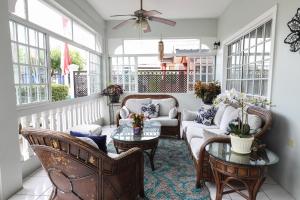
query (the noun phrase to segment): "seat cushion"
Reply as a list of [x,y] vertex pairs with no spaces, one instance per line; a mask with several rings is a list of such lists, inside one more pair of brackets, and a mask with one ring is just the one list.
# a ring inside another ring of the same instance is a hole
[[133,122],[132,121],[132,119],[131,118],[127,118],[125,119],[121,119],[119,120],[119,124],[122,125],[129,123]]
[[169,126],[173,127],[178,125],[178,120],[176,119],[170,119],[168,115],[166,116],[160,116],[156,118],[151,118],[150,121],[157,121],[161,123],[161,126]]
[[202,138],[192,138],[190,142],[190,146],[192,153],[193,157],[197,160],[199,160],[199,155],[201,147],[204,142],[204,139]]
[[144,99],[128,99],[125,104],[125,105],[130,112],[131,113],[136,113],[140,114],[141,113],[141,109],[143,105],[147,105],[151,103],[151,99],[150,98],[146,98]]
[[210,126],[208,126],[194,122],[195,121],[182,121],[181,124],[181,136],[182,138],[185,134],[186,136],[187,128],[190,127],[195,127],[199,129],[199,128],[203,129],[203,128],[207,129],[211,129],[218,128],[218,127],[214,125]]
[[70,132],[81,133],[81,134],[92,135],[101,135],[102,131],[102,127],[100,125],[94,124],[87,124],[85,125],[81,125],[75,126],[70,129]]
[[230,122],[238,118],[239,110],[231,106],[227,106],[222,117],[222,119],[220,125],[220,129],[225,130],[223,131],[227,131],[227,129],[229,125]]
[[185,136],[187,140],[188,143],[190,143],[191,139],[195,137],[203,138],[203,130],[206,129],[213,129],[218,127],[214,126],[208,126],[194,122],[192,123],[187,123],[188,126],[186,127]]
[[203,132],[203,138],[206,140],[210,139],[211,137],[226,136],[224,135],[228,132],[221,129],[217,128],[219,129],[204,129]]
[[152,99],[152,103],[154,104],[158,104],[160,105],[159,116],[167,116],[169,115],[169,111],[173,108],[176,107],[176,103],[175,99],[171,98],[167,98],[165,99]]

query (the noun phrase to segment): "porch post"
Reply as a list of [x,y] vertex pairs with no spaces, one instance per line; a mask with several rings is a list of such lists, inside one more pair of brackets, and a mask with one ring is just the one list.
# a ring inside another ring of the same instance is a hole
[[0,50],[0,200],[5,200],[19,190],[22,186],[22,176],[21,159],[19,146],[18,141],[18,128],[16,106],[16,100],[13,76],[13,72],[11,50],[9,31],[8,14],[8,2],[8,0],[0,1],[0,45],[1,43]]

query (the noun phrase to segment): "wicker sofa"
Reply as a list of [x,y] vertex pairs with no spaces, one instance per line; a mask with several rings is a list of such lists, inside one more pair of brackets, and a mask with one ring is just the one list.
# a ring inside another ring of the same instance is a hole
[[48,175],[53,185],[53,189],[50,200],[67,199],[97,200],[116,199],[135,199],[139,196],[144,197],[144,158],[142,150],[138,148],[133,148],[119,155],[115,154],[107,154],[87,143],[79,139],[68,134],[48,130],[38,129],[23,129],[22,134],[29,142],[33,150],[37,155]]
[[[191,131],[187,130],[193,126],[194,121],[190,121],[188,122],[183,120],[182,123],[183,124],[182,131],[182,135],[186,142],[194,163],[195,168],[196,172],[196,187],[198,188],[202,186],[205,181],[212,182],[214,181],[213,176],[209,162],[209,157],[206,152],[205,147],[209,144],[215,142],[230,143],[230,137],[222,133],[224,132],[214,125],[212,127],[208,127],[201,124],[194,125],[197,127],[192,127]],[[272,119],[271,111],[260,107],[252,106],[247,109],[248,114],[254,115],[258,116],[261,120],[261,124],[260,128],[255,134],[255,138],[261,139],[271,127]],[[209,137],[205,137],[206,132],[215,132]],[[232,103],[231,107],[237,108],[237,106]]]
[[[129,95],[124,98],[121,103],[122,108],[124,106],[129,107],[129,111],[131,106],[136,106],[138,107],[138,105],[128,105],[130,104],[134,104],[136,99],[137,100],[147,100],[146,102],[155,102],[161,104],[159,105],[164,107],[165,108],[160,108],[160,115],[159,117],[150,119],[151,120],[158,121],[162,124],[161,129],[161,136],[174,137],[179,138],[180,136],[181,112],[177,112],[177,116],[173,119],[168,118],[169,107],[164,105],[168,102],[171,102],[174,106],[178,108],[179,107],[178,100],[174,97],[170,95],[152,95],[148,94],[146,95]],[[116,118],[117,126],[118,126],[124,122],[131,120],[129,119],[121,119],[120,113],[118,111]],[[161,111],[162,109],[163,111],[162,113]],[[139,112],[141,111],[137,111],[135,112]]]

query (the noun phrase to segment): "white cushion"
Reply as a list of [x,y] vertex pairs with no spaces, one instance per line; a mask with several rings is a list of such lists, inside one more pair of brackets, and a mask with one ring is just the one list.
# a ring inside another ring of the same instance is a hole
[[100,125],[94,124],[88,124],[84,125],[80,125],[72,127],[69,131],[77,132],[80,133],[90,135],[101,135],[102,131],[102,127]]
[[183,121],[194,121],[197,117],[197,112],[188,110],[183,110],[182,122]]
[[128,109],[130,112],[131,113],[136,113],[140,114],[141,112],[141,108],[143,105],[147,105],[151,103],[151,99],[150,98],[147,98],[143,99],[128,99],[125,104],[125,105]]
[[218,127],[214,126],[207,126],[203,124],[198,124],[200,123],[193,122],[193,124],[191,124],[188,126],[187,126],[186,130],[185,135],[187,139],[188,143],[190,142],[192,138],[197,137],[203,138],[203,129],[211,129],[209,128],[214,129]]
[[227,131],[227,129],[229,125],[229,123],[233,120],[234,120],[238,118],[239,110],[231,106],[227,106],[223,115],[220,125],[220,129],[226,131]]
[[157,121],[161,123],[161,126],[177,126],[178,124],[178,120],[176,119],[171,119],[167,116],[160,116],[156,118],[151,118],[150,121]]
[[130,113],[126,106],[123,106],[120,110],[120,115],[122,119],[124,119],[128,118]]
[[217,125],[219,127],[224,113],[226,108],[228,105],[225,104],[221,102],[218,107],[218,109],[213,121],[215,125]]
[[178,111],[176,107],[172,108],[169,112],[169,118],[172,119],[176,118]]
[[203,138],[206,140],[210,139],[211,137],[224,136],[226,136],[224,135],[228,132],[220,129],[204,129],[203,132]]
[[205,126],[207,125],[197,123],[193,121],[182,121],[181,124],[181,137],[182,137],[186,134],[188,126],[189,127],[196,127],[196,129],[200,129],[198,128],[202,129],[204,128],[207,129],[214,129],[218,128],[218,127],[214,125],[212,126]]
[[169,115],[169,111],[173,108],[176,107],[176,103],[175,99],[171,98],[168,98],[164,99],[152,99],[152,103],[156,104],[160,104],[159,116],[167,116]]
[[199,158],[200,149],[205,140],[202,138],[192,138],[190,142],[190,146],[192,153],[193,156],[197,161]]
[[98,145],[91,139],[87,137],[75,137],[77,138],[88,144],[89,144],[94,147],[98,149],[99,149]]

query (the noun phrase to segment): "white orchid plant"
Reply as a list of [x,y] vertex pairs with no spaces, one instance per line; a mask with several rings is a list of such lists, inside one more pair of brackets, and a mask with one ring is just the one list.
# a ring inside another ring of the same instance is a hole
[[238,119],[230,123],[228,129],[228,133],[236,135],[242,138],[252,137],[251,136],[249,123],[248,125],[248,114],[247,112],[248,106],[253,105],[259,106],[261,107],[265,107],[272,104],[266,99],[260,98],[254,98],[246,97],[248,96],[244,93],[237,92],[235,89],[231,90],[219,95],[218,96],[214,101],[214,105],[216,106],[222,102],[227,104],[229,103],[236,104],[240,109],[241,114],[240,114]]

